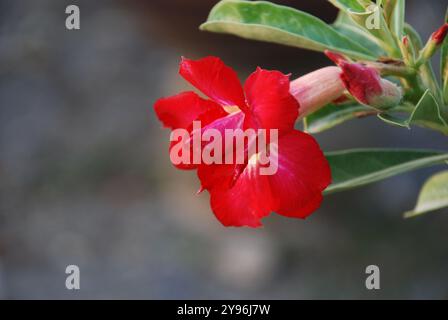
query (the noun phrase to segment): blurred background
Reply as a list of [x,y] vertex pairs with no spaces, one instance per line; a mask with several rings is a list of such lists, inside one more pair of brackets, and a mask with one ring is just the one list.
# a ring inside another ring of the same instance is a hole
[[[409,220],[402,220],[402,212],[413,207],[419,190],[426,177],[441,168],[426,169],[406,174],[357,190],[325,197],[322,208],[305,221],[289,219],[276,215],[266,218],[262,229],[223,228],[209,209],[208,194],[194,195],[199,186],[195,173],[176,170],[169,162],[168,149],[169,131],[162,129],[152,109],[155,99],[190,88],[177,74],[180,55],[196,58],[215,54],[239,71],[242,80],[258,66],[290,73],[295,77],[331,63],[322,54],[199,31],[198,27],[216,1],[192,0],[108,1],[0,0],[0,298],[54,298],[241,299],[303,299],[448,298],[448,211],[433,213]],[[411,131],[388,126],[373,117],[351,122],[316,136],[325,151],[361,147],[414,147],[444,149],[448,146],[446,137],[418,128]],[[426,39],[442,22],[447,2],[408,0],[407,18]],[[337,13],[326,1],[292,1],[273,1],[311,12],[330,23]],[[68,31],[65,27],[65,7],[70,4],[79,5],[81,12],[81,31]],[[79,265],[81,272],[81,291],[68,291],[65,287],[65,267],[71,264]],[[381,290],[365,290],[365,267],[372,263],[381,268]]]

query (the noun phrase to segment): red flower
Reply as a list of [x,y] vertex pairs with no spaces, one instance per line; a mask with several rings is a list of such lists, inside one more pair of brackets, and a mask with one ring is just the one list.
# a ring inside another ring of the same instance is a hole
[[199,119],[204,130],[212,128],[222,132],[226,129],[278,129],[278,139],[277,152],[272,152],[270,160],[278,161],[278,169],[274,175],[261,175],[259,169],[263,166],[257,156],[244,158],[244,164],[216,164],[182,165],[177,167],[185,169],[197,168],[202,187],[210,192],[212,210],[224,226],[261,226],[260,219],[274,211],[287,217],[305,218],[319,207],[322,200],[322,192],[331,182],[330,168],[316,141],[309,135],[294,129],[294,123],[298,116],[299,104],[289,92],[290,86],[289,77],[278,71],[270,71],[259,68],[248,77],[243,89],[235,72],[216,57],[207,57],[196,61],[183,59],[180,65],[180,74],[210,99],[204,99],[192,92],[187,92],[171,97],[159,99],[154,106],[157,115],[165,127],[173,129],[182,128],[192,132],[192,122]]

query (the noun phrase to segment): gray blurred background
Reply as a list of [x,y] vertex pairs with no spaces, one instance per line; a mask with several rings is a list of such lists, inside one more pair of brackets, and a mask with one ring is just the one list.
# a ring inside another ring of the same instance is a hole
[[[402,220],[402,212],[413,207],[419,189],[427,176],[441,168],[426,169],[406,174],[360,189],[327,197],[321,209],[305,221],[289,219],[275,215],[265,218],[263,229],[223,228],[209,209],[208,194],[195,195],[199,185],[195,173],[176,170],[170,163],[167,151],[169,132],[162,129],[151,106],[158,97],[175,93],[190,87],[176,74],[181,55],[193,58],[216,54],[238,70],[242,80],[257,66],[292,73],[294,77],[330,64],[322,54],[199,31],[198,27],[216,1],[192,0],[110,1],[0,0],[0,298],[126,298],[168,299],[173,298],[273,299],[352,298],[448,298],[448,211],[434,213],[410,220]],[[353,121],[316,137],[325,151],[359,147],[417,147],[447,149],[447,138],[422,129],[407,130],[388,126],[373,118]],[[407,18],[426,38],[443,20],[446,1],[407,1]],[[326,1],[292,1],[279,1],[315,14],[327,21],[334,19],[336,12]],[[65,6],[76,3],[81,8],[81,31],[65,30]],[[366,265],[377,264],[381,270],[381,291],[367,291],[364,285]],[[81,268],[81,291],[68,291],[65,287],[65,266],[75,264]]]

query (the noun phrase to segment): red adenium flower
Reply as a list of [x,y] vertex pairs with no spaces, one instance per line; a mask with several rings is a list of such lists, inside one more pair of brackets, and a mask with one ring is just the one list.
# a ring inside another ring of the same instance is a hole
[[[245,226],[256,227],[261,226],[260,220],[274,211],[279,214],[290,217],[305,218],[319,207],[322,200],[322,192],[331,182],[330,168],[316,141],[309,135],[294,129],[294,123],[299,113],[299,103],[290,93],[290,82],[287,76],[278,71],[270,71],[259,68],[248,77],[243,89],[235,72],[216,57],[207,57],[196,61],[183,58],[180,65],[180,74],[189,82],[210,99],[203,99],[193,92],[185,92],[175,96],[159,99],[154,106],[157,115],[165,127],[173,129],[182,128],[193,134],[192,121],[201,121],[204,130],[213,129],[223,132],[227,129],[278,129],[278,143],[275,147],[276,151],[270,153],[270,160],[278,163],[277,171],[271,175],[260,175],[260,170],[264,165],[256,154],[245,158],[242,164],[209,164],[177,165],[183,169],[198,169],[198,176],[201,182],[201,189],[209,190],[212,210],[224,226]],[[269,149],[274,147],[267,141]]]

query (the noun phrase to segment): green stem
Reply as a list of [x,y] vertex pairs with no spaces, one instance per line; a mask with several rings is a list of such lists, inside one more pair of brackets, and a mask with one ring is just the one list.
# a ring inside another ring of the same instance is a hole
[[386,64],[384,63],[378,62],[362,61],[362,63],[377,70],[384,76],[395,76],[399,77],[404,78],[412,77],[416,75],[416,71],[413,69],[405,66],[399,65]]

